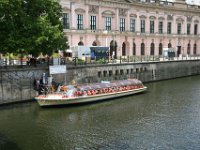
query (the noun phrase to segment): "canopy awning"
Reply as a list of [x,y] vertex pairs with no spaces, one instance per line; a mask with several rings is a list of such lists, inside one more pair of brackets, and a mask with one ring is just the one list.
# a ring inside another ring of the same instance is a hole
[[77,85],[77,88],[83,91],[86,90],[93,90],[107,88],[113,87],[117,87],[131,85],[142,85],[142,82],[140,80],[134,79],[130,79],[126,80],[122,80],[109,83],[97,83],[85,85]]

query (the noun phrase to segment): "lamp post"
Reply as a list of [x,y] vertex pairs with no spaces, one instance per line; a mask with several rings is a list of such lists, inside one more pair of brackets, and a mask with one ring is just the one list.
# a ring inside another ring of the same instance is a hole
[[[104,30],[103,33],[106,37],[105,41],[106,39],[106,47],[108,47],[108,36],[107,38],[108,31],[106,30]],[[108,61],[109,63],[110,55],[110,50],[108,48]]]

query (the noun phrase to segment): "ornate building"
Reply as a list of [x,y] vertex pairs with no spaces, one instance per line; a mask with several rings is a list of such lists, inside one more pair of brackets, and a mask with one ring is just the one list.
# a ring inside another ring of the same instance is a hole
[[110,54],[115,54],[115,57],[122,56],[129,56],[152,55],[157,56],[163,54],[163,48],[171,48],[175,50],[177,55],[195,55],[200,54],[200,6],[188,4],[183,0],[177,0],[175,1],[171,0],[165,1],[167,0],[60,0],[63,10],[63,19],[64,31],[68,39],[70,46],[84,45],[87,46],[110,46]]

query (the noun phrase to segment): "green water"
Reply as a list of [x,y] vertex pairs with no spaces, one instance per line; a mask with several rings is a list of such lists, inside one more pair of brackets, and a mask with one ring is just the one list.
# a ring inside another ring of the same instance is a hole
[[178,150],[186,150],[190,149],[195,150],[200,150],[200,76],[189,77],[146,84],[148,91],[144,93],[104,102],[74,107],[50,108],[40,108],[36,102],[33,102],[0,107],[0,150],[86,150],[132,150],[139,149]]

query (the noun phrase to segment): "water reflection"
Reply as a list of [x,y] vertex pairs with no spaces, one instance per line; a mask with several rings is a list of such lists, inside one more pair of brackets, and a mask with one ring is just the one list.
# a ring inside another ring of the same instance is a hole
[[[44,109],[39,107],[36,102],[25,104],[20,104],[0,108],[0,133],[16,148],[25,150],[30,149],[59,150],[78,149],[94,149],[107,150],[126,149],[130,150],[135,149],[200,149],[200,129],[199,125],[200,121],[200,103],[199,99],[200,95],[200,76],[193,76],[195,77],[190,77],[147,84],[148,88],[148,92],[136,95],[105,102],[75,107],[51,108]],[[3,145],[1,141],[7,141],[0,138],[0,145]]]

